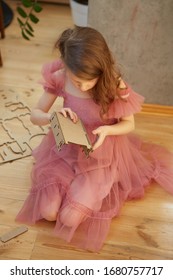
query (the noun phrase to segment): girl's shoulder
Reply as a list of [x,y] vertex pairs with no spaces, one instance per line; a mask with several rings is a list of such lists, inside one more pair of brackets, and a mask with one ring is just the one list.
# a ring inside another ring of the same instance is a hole
[[42,68],[42,72],[41,70],[43,76],[47,75],[48,74],[52,74],[60,70],[64,69],[64,65],[61,59],[59,59],[57,60],[43,64]]
[[64,66],[63,62],[59,59],[60,60],[52,61],[54,62],[44,64],[41,71],[43,79],[41,82],[45,91],[48,92],[59,95],[60,94],[60,90],[62,90],[64,86],[65,72]]

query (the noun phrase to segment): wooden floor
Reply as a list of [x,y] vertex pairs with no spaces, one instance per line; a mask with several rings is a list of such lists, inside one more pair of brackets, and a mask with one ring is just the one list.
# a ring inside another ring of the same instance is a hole
[[[152,184],[147,190],[144,199],[127,202],[123,207],[119,217],[114,219],[112,222],[109,234],[101,251],[97,253],[90,252],[77,249],[57,238],[50,236],[55,223],[41,221],[36,225],[29,228],[28,232],[6,243],[0,242],[0,259],[37,260],[35,259],[75,260],[79,259],[84,260],[95,259],[99,260],[118,259],[122,260],[129,259],[173,259],[173,197],[167,193],[156,184]],[[5,30],[6,38],[0,41],[0,45],[3,61],[3,66],[0,70],[0,99],[4,92],[12,95],[19,94],[25,99],[28,105],[32,107],[42,92],[41,86],[37,83],[41,76],[40,72],[42,64],[53,59],[57,56],[52,50],[53,45],[59,33],[67,27],[73,26],[70,9],[68,6],[44,4],[44,9],[40,16],[40,23],[35,26],[35,36],[30,42],[24,41],[21,37],[19,29],[17,25],[16,15],[11,25]],[[15,221],[15,217],[21,207],[30,187],[30,173],[32,166],[32,157],[31,156],[0,165],[0,235],[19,225]],[[170,108],[156,107],[158,113],[154,113],[154,107],[145,105],[142,113],[136,115],[136,132],[146,140],[161,144],[173,152],[173,114]],[[11,7],[15,9],[16,2],[7,0]]]

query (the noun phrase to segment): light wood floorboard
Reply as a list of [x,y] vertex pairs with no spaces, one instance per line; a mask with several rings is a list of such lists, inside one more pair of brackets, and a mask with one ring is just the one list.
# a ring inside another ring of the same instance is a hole
[[[52,259],[61,260],[72,259],[77,260],[82,259],[86,260],[95,259],[101,260],[116,259],[173,259],[173,197],[156,184],[152,184],[146,191],[144,198],[125,203],[118,218],[113,219],[109,234],[101,251],[97,253],[77,249],[63,241],[51,235],[54,223],[44,221],[40,221],[37,225],[30,227],[27,233],[21,235],[5,244],[0,241],[0,259],[17,259],[21,260]],[[0,98],[3,92],[7,92],[12,95],[19,94],[24,98],[30,107],[32,107],[42,92],[42,88],[38,83],[41,77],[40,71],[43,63],[53,60],[58,55],[52,49],[55,41],[59,33],[66,28],[73,25],[69,6],[50,4],[43,4],[44,9],[40,16],[40,23],[35,26],[35,36],[30,42],[24,41],[21,37],[16,18],[16,13],[11,25],[5,31],[6,38],[0,41],[0,46],[3,62],[3,66],[0,70]],[[30,173],[33,161],[31,156],[13,162],[4,164],[0,166],[0,235],[16,226],[15,217],[21,207],[30,187]],[[136,115],[136,132],[146,140],[161,144],[173,152],[173,114],[172,109],[161,106],[155,110],[155,106],[148,105],[144,105],[142,113]],[[14,10],[16,6],[16,1],[6,1]]]

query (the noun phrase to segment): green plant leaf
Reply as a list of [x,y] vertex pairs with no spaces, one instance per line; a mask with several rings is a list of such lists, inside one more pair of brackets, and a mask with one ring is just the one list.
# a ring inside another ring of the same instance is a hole
[[28,17],[27,16],[26,12],[22,9],[24,8],[18,7],[17,6],[17,10],[20,16],[24,18]]
[[39,20],[34,14],[30,13],[29,16],[30,20],[34,23],[36,24],[40,21]]
[[32,7],[32,1],[30,0],[22,0],[22,3],[24,7],[29,8],[27,7]]
[[24,24],[21,20],[21,19],[17,17],[18,22],[21,28],[23,26]]
[[22,6],[18,6],[17,9],[17,14],[26,20],[21,20],[20,17],[17,17],[17,19],[19,26],[21,30],[22,37],[26,40],[30,40],[31,38],[29,37],[34,37],[34,30],[31,24],[32,23],[36,24],[39,22],[39,18],[33,13],[39,13],[42,11],[42,7],[37,3],[37,0],[20,0]]
[[25,29],[26,33],[32,37],[34,37],[33,33],[29,30],[26,28]]
[[20,31],[22,32],[22,35],[25,40],[29,40],[31,39],[27,36],[26,35],[24,32],[24,30]]
[[34,31],[32,27],[29,23],[28,21],[26,24],[28,28],[31,32],[35,32]]
[[38,13],[40,13],[42,11],[42,7],[37,3],[33,6],[35,12]]

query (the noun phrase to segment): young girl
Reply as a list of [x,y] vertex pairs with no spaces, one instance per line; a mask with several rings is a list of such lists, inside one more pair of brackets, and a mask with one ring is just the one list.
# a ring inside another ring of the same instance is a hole
[[134,114],[140,111],[143,97],[134,92],[123,80],[109,49],[102,35],[94,29],[87,27],[64,30],[56,44],[62,58],[43,67],[43,80],[44,92],[31,114],[32,123],[40,126],[49,124],[50,116],[49,110],[59,95],[64,98],[64,107],[60,110],[64,117],[70,117],[73,122],[77,122],[79,117],[83,122],[89,137],[93,145],[93,150],[88,159],[80,146],[75,144],[62,145],[62,150],[58,152],[52,130],[46,135],[41,144],[34,150],[33,155],[36,161],[32,172],[32,186],[29,195],[17,217],[18,221],[31,224],[41,219],[45,219],[49,221],[56,221],[55,228],[56,235],[82,248],[96,251],[101,248],[107,235],[112,218],[117,216],[122,205],[126,200],[143,197],[146,187],[154,180],[164,187],[168,191],[173,193],[173,169],[171,165],[172,155],[159,146],[143,143],[129,132],[134,131]]

